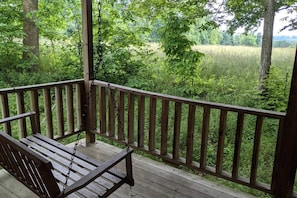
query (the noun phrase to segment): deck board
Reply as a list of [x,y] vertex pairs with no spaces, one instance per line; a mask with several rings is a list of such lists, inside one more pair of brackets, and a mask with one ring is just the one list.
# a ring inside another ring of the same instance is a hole
[[[125,184],[110,196],[112,198],[126,198],[130,197],[137,198],[167,198],[179,197],[186,198],[212,198],[216,197],[225,198],[251,198],[252,196],[235,191],[235,190],[220,186],[196,175],[184,171],[147,158],[133,153],[133,171],[135,182],[135,186],[131,187]],[[35,198],[37,197],[24,186],[18,182],[4,170],[0,170],[0,197],[15,198]],[[118,153],[120,149],[105,143],[97,142],[95,144],[91,144],[85,147],[83,141],[81,141],[78,147],[79,151],[99,160],[103,161]],[[125,167],[123,162],[117,168],[121,169]]]

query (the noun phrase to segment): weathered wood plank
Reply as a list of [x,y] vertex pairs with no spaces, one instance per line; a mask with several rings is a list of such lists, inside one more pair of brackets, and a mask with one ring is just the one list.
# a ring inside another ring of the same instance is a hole
[[45,114],[46,130],[47,135],[49,138],[53,138],[54,137],[53,130],[52,112],[51,101],[51,97],[50,90],[49,88],[45,88],[44,90],[43,88],[44,108]]
[[63,103],[62,88],[60,87],[55,87],[55,100],[56,106],[57,122],[57,128],[59,138],[64,136],[64,116]]
[[279,164],[276,160],[280,158],[280,151],[281,153],[280,147],[283,137],[284,131],[285,119],[281,119],[279,122],[279,126],[277,138],[276,150],[275,151],[275,159],[274,161],[273,172],[271,184],[271,188],[274,193],[277,188],[277,186],[276,186],[278,181],[277,181],[279,168]]
[[76,79],[74,80],[69,80],[57,82],[46,83],[42,84],[31,85],[25,86],[21,86],[17,87],[9,88],[0,89],[0,94],[7,93],[14,93],[20,91],[25,91],[23,92],[34,90],[41,90],[45,88],[53,88],[57,86],[61,86],[69,84],[83,84],[83,80],[81,79]]
[[76,93],[75,91],[76,95],[75,97],[76,99],[76,113],[77,125],[78,129],[82,130],[83,126],[83,104],[82,100],[83,102],[81,95],[82,97],[83,87],[81,84],[76,84]]
[[237,120],[236,135],[235,139],[234,152],[233,159],[232,176],[233,178],[237,178],[238,176],[239,163],[240,157],[241,144],[242,140],[242,136],[244,120],[244,114],[240,112],[239,114],[238,112]]
[[224,142],[226,129],[227,111],[223,110],[221,110],[220,115],[219,133],[219,135],[217,151],[216,170],[216,173],[220,174],[222,171],[223,156],[224,152]]
[[[2,118],[5,118],[10,116],[9,107],[8,99],[8,95],[5,93],[4,93],[0,95],[1,103],[2,114]],[[11,135],[11,124],[9,123],[5,123],[4,125],[4,129],[7,134]]]
[[165,100],[163,100],[162,103],[162,107],[161,124],[161,148],[160,155],[165,155],[167,154],[168,138],[168,117],[169,111],[169,101]]
[[148,143],[149,151],[154,151],[155,149],[156,140],[155,137],[156,119],[156,98],[152,97],[150,97],[150,102],[149,119],[149,141]]
[[145,97],[143,96],[138,96],[138,147],[142,148],[143,146],[144,148],[144,126],[145,110]]
[[262,116],[257,116],[256,125],[254,140],[253,153],[251,169],[250,180],[251,185],[256,183],[257,169],[258,165],[258,161],[260,149],[261,134],[262,130],[263,118]]
[[135,102],[135,95],[131,93],[129,93],[128,96],[128,134],[127,141],[128,139],[128,144],[133,144],[134,142],[134,116],[135,112],[134,114]]
[[[24,96],[24,92],[20,91],[22,92],[18,92],[16,93],[17,109],[17,114],[21,114],[25,112],[25,107]],[[21,119],[18,121],[19,125],[19,130],[20,134],[19,134],[21,138],[25,137],[27,136],[27,132],[26,123],[25,119]]]
[[11,198],[38,198],[38,196],[36,195],[26,187],[18,181],[12,177],[9,173],[2,169],[0,172],[0,197]]
[[200,167],[204,169],[205,169],[207,157],[207,153],[208,137],[209,130],[210,112],[210,108],[208,107],[204,107],[203,110],[203,117],[202,130],[201,147]]
[[124,116],[125,108],[124,110],[125,100],[125,93],[120,91],[118,93],[118,106],[117,113],[118,117],[117,115],[118,123],[118,140],[124,140],[124,135],[125,127]]
[[108,136],[110,137],[114,137],[115,135],[115,113],[116,115],[115,105],[116,101],[115,100],[115,91],[111,89],[108,89],[108,133],[109,131]]
[[99,108],[100,124],[100,133],[102,134],[106,134],[106,88],[104,87],[99,87]]
[[[142,197],[148,198],[155,197],[168,197],[209,198],[213,198],[217,197],[224,198],[236,198],[240,197],[242,198],[253,197],[253,196],[238,192],[218,185],[196,175],[164,164],[133,153],[133,165],[134,177],[136,182],[134,187],[124,186],[110,196],[111,198],[115,198]],[[119,149],[107,144],[98,141],[97,144],[86,147],[79,146],[78,150],[86,154],[91,153],[91,157],[103,160],[107,159],[119,151]],[[124,169],[124,164],[118,168],[122,170]]]
[[36,131],[41,131],[40,128],[41,130],[40,123],[40,114],[39,105],[38,90],[31,90],[30,93],[31,109],[34,113],[35,111],[35,115],[34,117],[36,125]]
[[67,111],[67,129],[69,133],[74,133],[74,110],[73,105],[74,107],[73,96],[73,86],[71,85],[66,85],[66,95]]
[[188,110],[188,120],[187,137],[187,141],[186,158],[186,164],[188,165],[192,164],[193,160],[193,154],[194,138],[194,134],[195,118],[195,114],[196,106],[192,105],[189,105]]
[[176,101],[175,105],[174,126],[174,130],[173,143],[173,159],[177,160],[179,157],[180,138],[181,118],[181,110],[182,104],[177,102]]

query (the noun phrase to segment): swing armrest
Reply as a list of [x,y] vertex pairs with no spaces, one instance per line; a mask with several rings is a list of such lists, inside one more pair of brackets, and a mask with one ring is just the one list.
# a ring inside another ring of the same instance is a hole
[[0,119],[0,124],[10,123],[11,122],[16,120],[23,119],[29,117],[30,117],[30,120],[32,131],[34,134],[37,133],[37,124],[35,119],[36,113],[34,111],[23,113],[13,116]]
[[[124,159],[126,159],[126,166],[127,164],[131,165],[131,155],[133,151],[133,149],[127,148],[122,151],[110,159],[101,164],[101,165],[71,185],[65,189],[63,196],[66,196],[86,186],[97,178],[104,174],[107,171],[116,165],[121,161]],[[127,175],[123,180],[127,183],[134,186],[134,182],[132,178],[132,169],[126,167]],[[127,160],[129,161],[128,163]]]
[[35,116],[35,112],[26,112],[28,113],[24,113],[13,116],[0,119],[0,124],[2,124],[16,120],[21,119],[28,117],[30,117]]

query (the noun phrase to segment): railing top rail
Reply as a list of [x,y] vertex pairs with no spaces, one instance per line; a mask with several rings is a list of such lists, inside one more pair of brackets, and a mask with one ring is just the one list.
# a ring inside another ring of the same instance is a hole
[[109,88],[130,93],[137,95],[147,96],[156,98],[175,102],[179,102],[188,104],[202,106],[202,107],[206,106],[211,108],[230,111],[235,112],[240,112],[248,114],[257,115],[273,118],[280,119],[284,119],[286,113],[278,112],[267,110],[253,108],[231,105],[219,103],[209,102],[200,100],[196,100],[180,97],[163,94],[147,91],[142,90],[128,87],[107,82],[96,80],[91,84],[95,85]]
[[0,94],[7,93],[11,93],[21,91],[26,91],[30,90],[39,89],[50,87],[61,86],[68,84],[73,84],[82,83],[84,82],[83,79],[78,79],[74,80],[69,80],[65,81],[55,82],[40,84],[24,86],[17,87],[11,88],[6,88],[0,89]]

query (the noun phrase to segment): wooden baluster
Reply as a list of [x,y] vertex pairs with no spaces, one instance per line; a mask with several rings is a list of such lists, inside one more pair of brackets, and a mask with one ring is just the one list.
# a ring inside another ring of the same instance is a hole
[[193,160],[193,147],[194,135],[195,117],[195,111],[196,107],[193,105],[189,105],[188,114],[188,120],[187,137],[187,142],[186,159],[186,163],[187,165],[191,165]]
[[263,117],[261,116],[257,116],[256,125],[256,129],[254,139],[253,153],[252,162],[250,178],[250,183],[254,185],[256,182],[257,169],[258,165],[259,152],[261,136],[263,120]]
[[143,148],[144,146],[144,126],[145,110],[145,97],[140,95],[138,98],[138,147]]
[[133,144],[134,142],[134,111],[135,103],[134,105],[135,99],[135,98],[134,94],[130,93],[128,95],[128,138],[127,136],[128,140],[128,144]]
[[125,126],[124,117],[124,113],[125,109],[124,108],[125,100],[125,96],[124,92],[120,91],[118,93],[118,140],[122,140],[121,141],[124,139],[124,132]]
[[236,179],[238,176],[239,163],[240,157],[241,144],[242,140],[242,136],[244,120],[244,113],[240,112],[239,111],[237,118],[237,122],[236,133],[234,149],[233,161],[232,174],[232,178]]
[[174,129],[173,146],[173,158],[174,160],[178,160],[179,156],[180,139],[180,135],[181,119],[181,110],[182,104],[178,102],[176,102],[175,105],[174,125]]
[[[1,99],[2,115],[3,118],[9,117],[10,115],[9,110],[8,95],[5,93],[0,95]],[[8,123],[4,123],[4,128],[5,132],[11,136],[12,132],[11,134],[11,126],[10,122],[6,122]]]
[[272,179],[271,183],[271,187],[272,191],[275,191],[278,186],[276,186],[278,181],[276,181],[277,176],[278,178],[277,171],[279,171],[279,164],[277,162],[277,158],[278,160],[281,156],[280,155],[280,143],[281,145],[283,134],[284,136],[285,119],[280,119],[279,122],[278,132],[277,139],[274,162],[273,171]]
[[114,137],[115,133],[115,95],[114,90],[110,89],[108,89],[108,128],[109,134],[108,132],[109,137]]
[[208,135],[209,131],[210,111],[210,107],[206,106],[204,106],[203,111],[203,117],[202,130],[201,147],[200,167],[203,169],[205,169],[206,165],[207,151]]
[[54,136],[53,131],[52,113],[51,104],[51,99],[50,90],[49,88],[45,88],[43,89],[44,103],[45,117],[46,125],[46,129],[47,135],[48,137],[53,139]]
[[168,117],[169,105],[169,101],[165,100],[163,100],[162,103],[162,116],[161,121],[162,119],[161,126],[161,149],[160,153],[161,155],[165,155],[167,154],[168,138]]
[[66,95],[67,111],[67,124],[68,132],[70,133],[74,133],[74,114],[73,103],[74,105],[73,98],[73,89],[72,85],[66,85]]
[[216,169],[216,173],[221,174],[222,170],[223,157],[224,149],[224,142],[226,129],[227,111],[225,110],[221,110],[220,117],[219,134],[218,144],[217,151]]
[[62,89],[59,85],[58,87],[55,87],[55,101],[56,105],[57,121],[57,128],[59,138],[64,136],[64,117],[63,104]]
[[101,134],[105,134],[106,132],[106,91],[105,87],[99,87],[99,106],[100,122],[100,132]]
[[78,129],[82,130],[83,126],[83,122],[82,113],[83,115],[82,108],[82,98],[81,98],[83,86],[82,84],[76,84],[76,109],[77,125]]
[[156,116],[156,98],[152,97],[150,99],[150,104],[149,121],[149,151],[155,151],[155,132]]
[[[24,92],[20,91],[22,92],[18,92],[16,93],[17,109],[17,113],[20,114],[24,113],[25,111]],[[21,119],[18,121],[19,125],[20,138],[23,138],[27,136],[26,120],[25,119]]]
[[40,118],[39,103],[38,94],[38,90],[34,90],[36,89],[30,91],[31,110],[35,112],[35,116],[34,117],[36,125],[36,132],[41,132],[40,122]]

